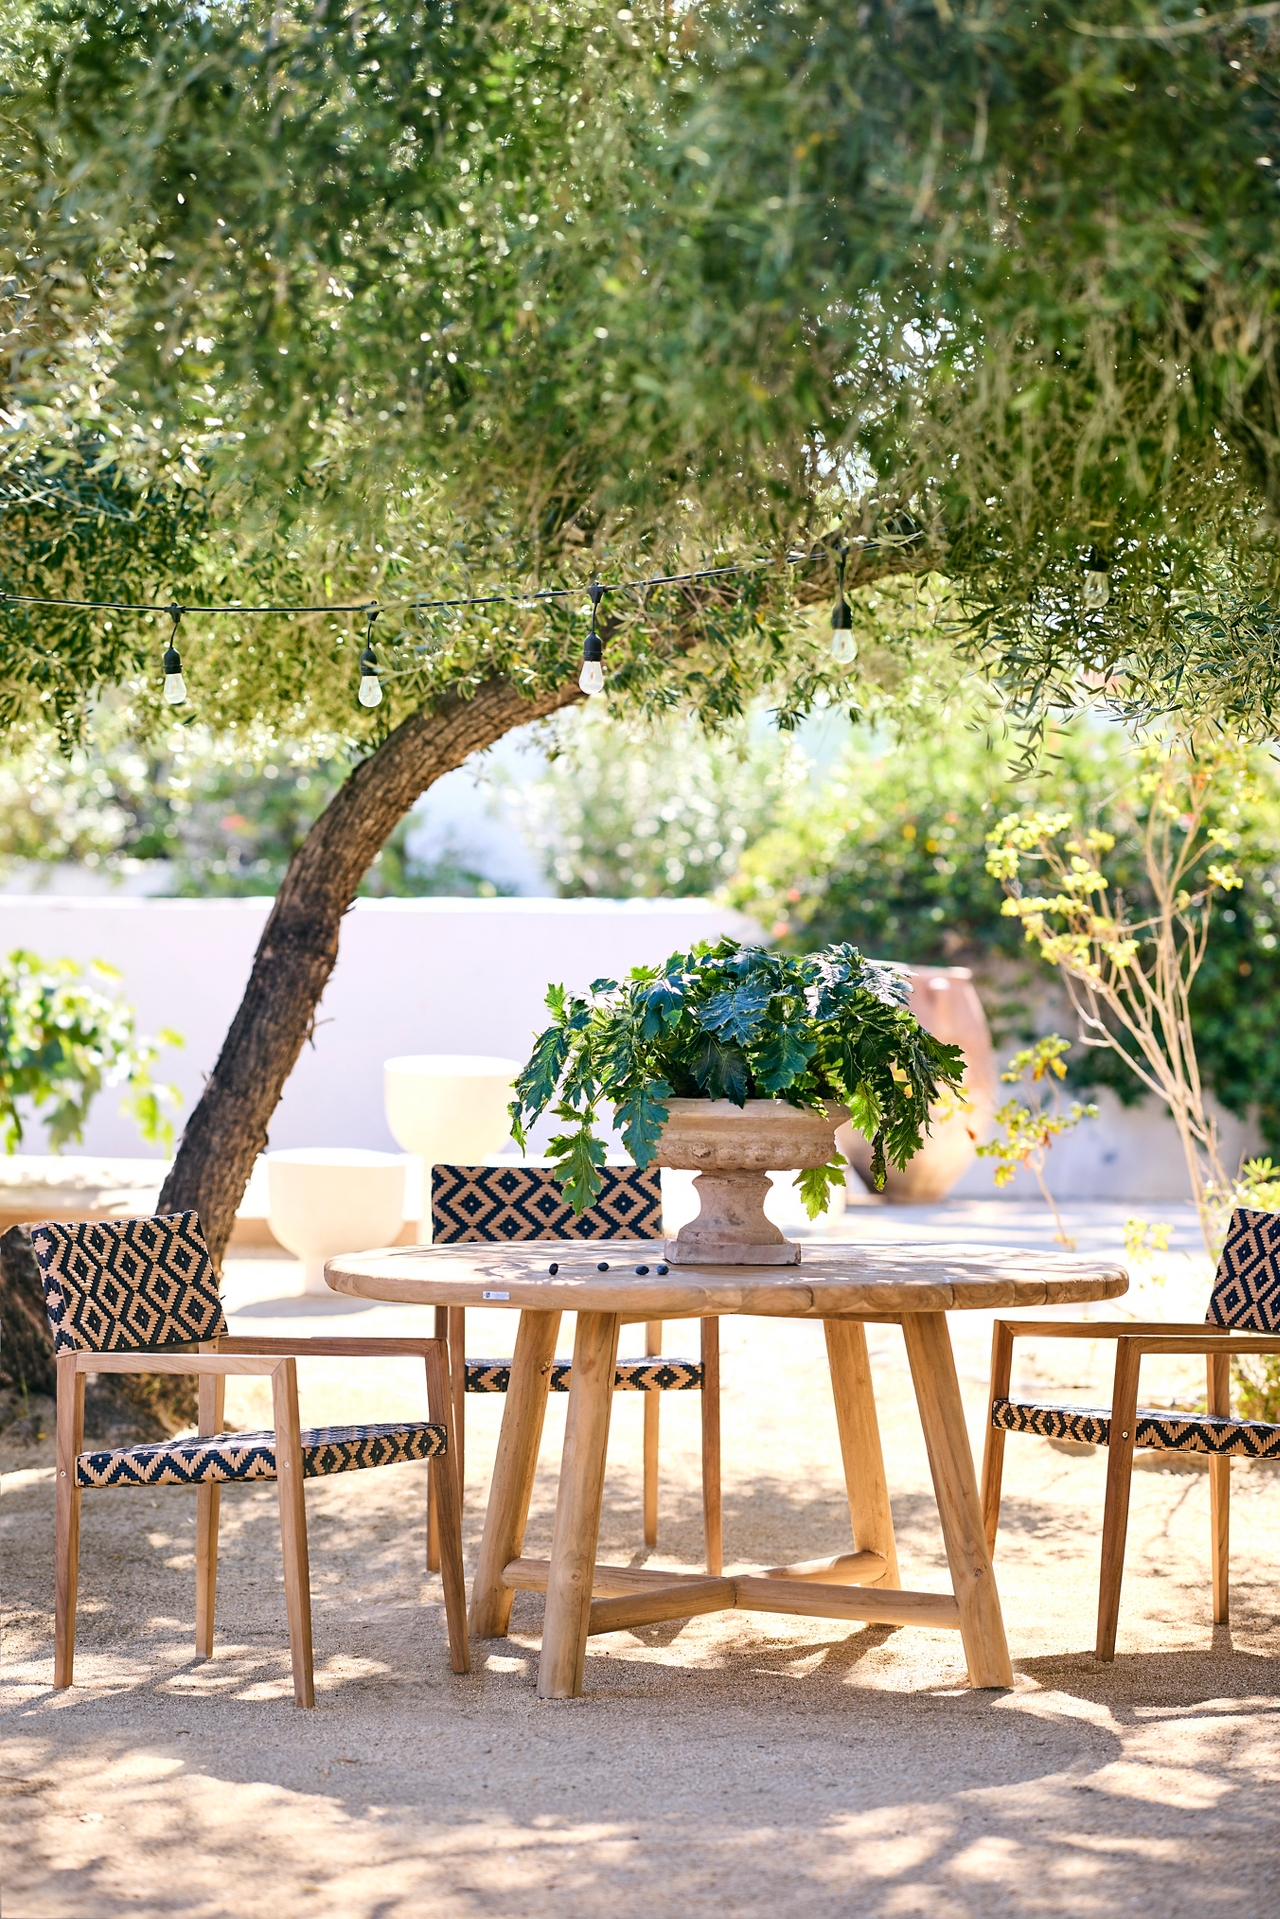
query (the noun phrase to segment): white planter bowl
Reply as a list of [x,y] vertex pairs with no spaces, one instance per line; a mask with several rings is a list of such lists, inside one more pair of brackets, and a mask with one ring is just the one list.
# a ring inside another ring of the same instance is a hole
[[266,1156],[270,1229],[278,1242],[304,1262],[304,1293],[325,1295],[324,1261],[340,1254],[393,1245],[404,1225],[405,1164],[400,1156],[353,1148],[299,1148],[271,1152]]
[[435,1163],[477,1164],[496,1154],[511,1135],[509,1107],[522,1062],[502,1057],[474,1055],[417,1055],[395,1057],[384,1062],[385,1115],[393,1136],[404,1149],[423,1159],[422,1239],[430,1237],[431,1166]]

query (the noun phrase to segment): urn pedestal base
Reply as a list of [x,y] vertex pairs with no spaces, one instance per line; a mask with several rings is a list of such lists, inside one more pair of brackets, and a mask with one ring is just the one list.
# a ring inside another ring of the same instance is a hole
[[707,1172],[698,1173],[693,1186],[701,1207],[697,1217],[683,1227],[677,1237],[664,1241],[664,1257],[670,1264],[780,1266],[800,1263],[801,1246],[787,1239],[764,1213],[764,1203],[772,1184],[766,1173],[745,1171]]

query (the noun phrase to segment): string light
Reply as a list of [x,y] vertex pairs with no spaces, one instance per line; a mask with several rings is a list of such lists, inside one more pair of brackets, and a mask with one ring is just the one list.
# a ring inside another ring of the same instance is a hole
[[379,608],[370,606],[367,610],[367,626],[366,645],[360,656],[359,662],[360,676],[358,694],[359,703],[366,708],[375,708],[382,702],[383,694],[372,639],[373,624],[378,616]]
[[1086,610],[1093,611],[1102,610],[1108,603],[1111,596],[1108,559],[1098,549],[1092,548],[1086,564],[1082,597]]
[[188,696],[179,653],[176,646],[178,628],[184,609],[175,602],[166,609],[172,621],[170,642],[163,655],[164,686],[163,691],[166,702],[173,706],[184,704]]
[[[0,604],[141,613],[169,612],[174,627],[163,656],[165,700],[175,706],[186,702],[188,695],[175,642],[179,620],[187,612],[208,615],[282,615],[364,613],[368,622],[366,645],[360,656],[359,704],[370,709],[383,702],[382,680],[399,676],[398,671],[380,672],[372,643],[372,624],[382,609],[376,603],[191,605],[97,601],[61,597],[22,595],[0,590]],[[588,589],[592,605],[590,629],[585,639],[579,685],[588,695],[603,692],[602,640],[597,627],[597,609],[606,592],[647,592],[658,586],[692,583],[747,573],[779,565],[806,565],[825,558],[826,548],[807,552],[601,585],[597,580]],[[502,604],[522,606],[578,596],[581,586],[434,599],[409,599],[388,604],[408,610],[446,610]],[[832,657],[845,665],[857,655],[851,634],[852,616],[843,594],[846,549],[841,548],[839,561],[840,595],[833,616]]]
[[844,586],[847,549],[842,546],[838,549],[838,586],[836,603],[833,609],[831,622],[833,631],[830,650],[832,659],[839,665],[851,664],[857,656],[857,645],[852,634],[852,611],[845,598]]
[[602,641],[597,629],[597,613],[600,601],[607,590],[596,581],[589,588],[591,603],[591,624],[583,645],[583,663],[579,677],[579,686],[586,695],[602,694],[604,686]]

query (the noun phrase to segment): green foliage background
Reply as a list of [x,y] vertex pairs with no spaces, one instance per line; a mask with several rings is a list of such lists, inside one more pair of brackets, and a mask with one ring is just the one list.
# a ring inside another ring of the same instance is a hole
[[[855,579],[941,568],[956,595],[955,640],[1031,719],[1093,672],[1120,709],[1188,708],[1265,732],[1276,695],[1277,29],[1267,18],[1213,25],[1173,4],[1100,0],[1082,24],[1072,0],[1007,0],[958,13],[925,0],[664,9],[572,0],[505,0],[481,12],[420,2],[381,13],[331,0],[53,4],[8,0],[0,75],[0,229],[7,345],[0,497],[7,532],[0,580],[12,590],[109,598],[384,600],[652,572],[680,560],[778,555],[838,530],[852,541]],[[394,695],[373,721],[352,710],[356,619],[187,619],[198,717],[216,730],[266,723],[291,738],[326,729],[363,743],[412,705],[495,670],[532,685],[572,669],[572,619],[496,610],[447,617],[383,616]],[[732,716],[763,690],[790,717],[821,692],[857,706],[859,676],[834,676],[795,644],[797,601],[830,591],[827,566],[796,580],[780,569],[749,591],[609,602],[616,698]],[[75,734],[86,691],[136,682],[139,725],[157,727],[154,664],[165,621],[10,608],[0,620],[0,721]],[[1080,569],[1094,547],[1111,562],[1111,605],[1084,608]]]

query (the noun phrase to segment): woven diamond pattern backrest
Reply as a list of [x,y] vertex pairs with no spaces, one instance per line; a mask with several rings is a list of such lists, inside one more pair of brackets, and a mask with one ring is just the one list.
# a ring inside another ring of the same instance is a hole
[[435,1165],[432,1170],[432,1233],[435,1243],[484,1242],[554,1239],[568,1240],[647,1239],[661,1236],[661,1193],[659,1168],[602,1167],[602,1190],[596,1202],[576,1219],[549,1169],[506,1164],[493,1166]]
[[212,1339],[227,1332],[217,1285],[197,1214],[193,1211],[173,1215],[108,1222],[42,1222],[31,1229],[32,1244],[41,1273],[55,1352],[149,1350]]
[[1280,1214],[1238,1208],[1234,1213],[1218,1265],[1206,1323],[1257,1333],[1280,1333]]

